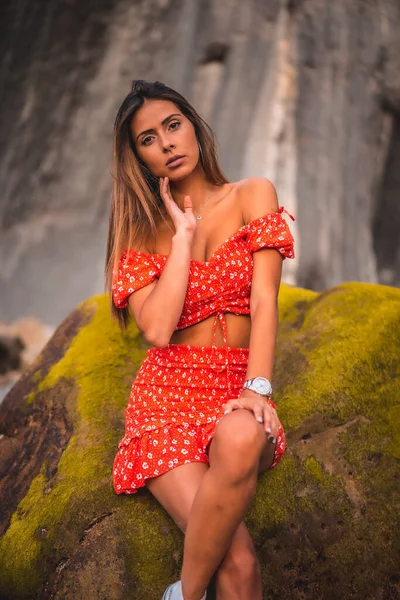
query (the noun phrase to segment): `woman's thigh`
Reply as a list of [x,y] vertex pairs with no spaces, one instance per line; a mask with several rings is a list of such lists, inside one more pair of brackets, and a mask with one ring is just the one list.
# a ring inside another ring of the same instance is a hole
[[198,462],[193,462],[176,467],[169,471],[159,476],[147,480],[146,485],[152,494],[170,515],[181,530],[185,533],[191,507],[195,496],[203,478],[209,467],[206,463]]

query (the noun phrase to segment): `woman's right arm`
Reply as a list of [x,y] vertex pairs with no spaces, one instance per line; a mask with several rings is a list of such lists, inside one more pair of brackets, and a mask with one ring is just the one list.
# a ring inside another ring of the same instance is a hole
[[172,198],[169,188],[168,178],[164,178],[160,183],[160,195],[173,222],[176,232],[172,238],[172,246],[164,267],[158,280],[153,282],[130,295],[128,302],[136,323],[149,343],[155,346],[162,347],[167,345],[179,321],[182,312],[188,285],[192,239],[196,228],[196,220],[193,214],[191,197],[187,195],[184,199],[184,212],[180,209]]
[[172,246],[171,250],[159,279],[140,289],[130,295],[128,302],[136,323],[149,343],[155,346],[162,347],[167,345],[179,321],[182,312],[187,289],[189,274],[191,241],[183,235],[175,234],[172,239]]

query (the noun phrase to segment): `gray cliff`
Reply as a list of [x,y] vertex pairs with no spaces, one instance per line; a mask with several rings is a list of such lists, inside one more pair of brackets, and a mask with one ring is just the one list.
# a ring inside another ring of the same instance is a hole
[[49,0],[39,3],[16,0],[0,8],[0,44],[2,57],[0,95],[0,319],[7,321],[28,314],[55,325],[83,299],[103,290],[103,268],[111,183],[110,169],[113,120],[133,78],[160,79],[188,97],[218,134],[222,166],[230,180],[257,174],[273,180],[281,202],[297,219],[289,222],[296,239],[297,260],[284,262],[285,282],[319,290],[350,280],[400,285],[400,40],[400,5],[398,0],[307,0],[151,0],[131,2],[126,0]]

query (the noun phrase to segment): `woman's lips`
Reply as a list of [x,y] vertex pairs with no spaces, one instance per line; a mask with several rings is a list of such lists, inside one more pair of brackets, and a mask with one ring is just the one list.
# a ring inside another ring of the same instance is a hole
[[170,162],[166,165],[169,168],[174,168],[178,166],[183,162],[184,158],[185,157],[180,157]]

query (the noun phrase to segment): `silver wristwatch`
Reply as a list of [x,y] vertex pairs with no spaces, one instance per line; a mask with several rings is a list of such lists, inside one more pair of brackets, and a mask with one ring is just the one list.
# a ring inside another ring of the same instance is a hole
[[272,393],[272,388],[271,384],[268,379],[263,377],[259,376],[246,380],[243,385],[242,390],[249,389],[263,396],[269,397]]

